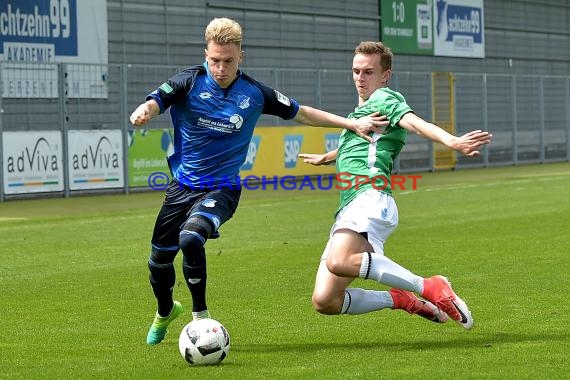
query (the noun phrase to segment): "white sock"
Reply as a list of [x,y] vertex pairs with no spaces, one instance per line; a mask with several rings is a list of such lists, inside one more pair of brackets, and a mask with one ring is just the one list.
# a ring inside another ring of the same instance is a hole
[[423,290],[423,278],[415,274],[398,264],[384,256],[373,252],[362,252],[362,261],[359,276],[360,278],[371,279],[388,286],[414,292],[421,294]]
[[386,291],[367,290],[358,288],[350,288],[345,290],[345,296],[342,309],[340,314],[351,314],[349,315],[361,314],[379,310],[386,308],[392,308],[394,304],[391,295]]
[[210,315],[208,310],[203,310],[205,311],[196,312],[192,312],[193,320],[196,320],[210,318]]

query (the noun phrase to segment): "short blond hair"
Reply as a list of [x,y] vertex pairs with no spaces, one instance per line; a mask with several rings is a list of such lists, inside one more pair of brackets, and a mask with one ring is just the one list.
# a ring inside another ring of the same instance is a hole
[[363,41],[355,48],[355,55],[359,54],[366,55],[380,55],[380,64],[383,70],[387,70],[392,68],[392,64],[393,54],[390,48],[386,46],[381,42]]
[[212,42],[223,45],[232,43],[241,46],[242,38],[242,30],[240,25],[236,21],[226,18],[215,18],[207,25],[205,32],[205,40],[207,45]]

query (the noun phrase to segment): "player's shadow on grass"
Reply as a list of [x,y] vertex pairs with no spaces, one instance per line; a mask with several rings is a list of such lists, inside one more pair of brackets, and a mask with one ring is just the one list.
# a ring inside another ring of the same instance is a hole
[[379,349],[387,351],[413,351],[464,348],[489,348],[514,343],[535,342],[570,341],[570,334],[534,334],[497,333],[485,335],[456,337],[451,339],[425,340],[427,339],[417,340],[412,338],[408,341],[396,342],[385,340],[378,340],[362,342],[344,342],[300,343],[292,343],[284,342],[280,344],[237,344],[231,349],[240,352],[290,352],[294,351],[299,352],[309,352],[325,350],[332,350],[337,351],[341,347],[351,350],[362,350]]

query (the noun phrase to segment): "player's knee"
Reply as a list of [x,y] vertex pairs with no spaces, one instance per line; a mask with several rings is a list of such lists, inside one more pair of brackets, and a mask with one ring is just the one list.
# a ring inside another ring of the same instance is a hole
[[312,303],[314,310],[322,314],[329,315],[335,315],[340,313],[342,308],[342,302],[339,303],[337,299],[331,298],[317,292],[314,292],[312,296]]
[[190,252],[202,249],[209,236],[211,236],[214,231],[213,224],[210,220],[200,215],[195,216],[191,216],[184,225],[179,235],[179,244],[183,252]]
[[326,260],[326,264],[328,271],[338,276],[343,276],[347,275],[346,272],[346,265],[345,261],[342,257],[330,255]]
[[180,247],[183,253],[190,252],[194,252],[194,251],[203,249],[206,239],[202,235],[195,231],[189,230],[181,230],[179,237],[179,241]]
[[151,251],[148,262],[149,269],[156,268],[161,268],[171,266],[176,256],[178,251],[178,247],[174,248],[167,248],[152,244]]

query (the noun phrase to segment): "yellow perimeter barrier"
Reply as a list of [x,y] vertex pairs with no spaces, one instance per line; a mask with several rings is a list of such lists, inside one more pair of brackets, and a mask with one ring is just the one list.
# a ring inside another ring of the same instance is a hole
[[[455,134],[455,78],[451,73],[445,72],[434,72],[432,75],[432,121],[437,125],[451,134]],[[434,143],[434,169],[454,169],[457,161],[455,152],[445,147],[440,144]]]
[[342,130],[334,128],[325,128],[301,126],[293,127],[256,127],[253,138],[250,144],[247,158],[241,169],[241,176],[273,177],[327,174],[334,173],[335,169],[334,165],[324,166],[315,166],[305,163],[297,157],[299,153],[323,153],[335,149],[338,145],[338,139]]

